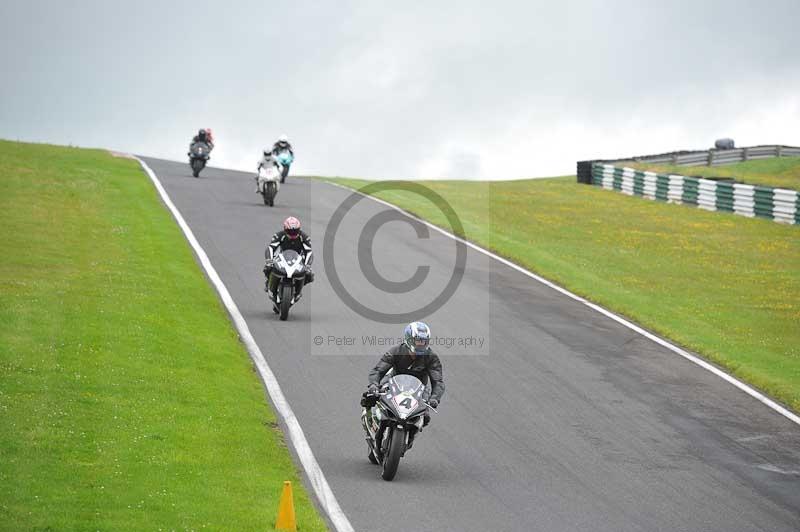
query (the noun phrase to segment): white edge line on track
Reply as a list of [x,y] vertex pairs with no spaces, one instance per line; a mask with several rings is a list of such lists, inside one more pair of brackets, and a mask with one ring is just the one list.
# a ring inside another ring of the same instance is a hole
[[142,159],[135,157],[150,178],[164,202],[171,212],[193,249],[231,317],[259,373],[274,406],[285,422],[291,441],[312,486],[319,502],[338,532],[353,532],[354,529],[339,505],[313,453],[301,427],[286,399],[273,372],[268,365],[264,356],[252,335],[244,319],[226,287],[188,225],[172,201],[156,175]]
[[713,365],[660,337],[644,329],[616,314],[532,272],[475,244],[463,239],[412,214],[393,204],[351,188],[328,181],[322,181],[330,185],[361,195],[395,210],[454,240],[458,241],[483,254],[488,256],[525,275],[571,298],[621,324],[703,368],[723,379],[800,426],[800,416],[798,416],[760,392]]

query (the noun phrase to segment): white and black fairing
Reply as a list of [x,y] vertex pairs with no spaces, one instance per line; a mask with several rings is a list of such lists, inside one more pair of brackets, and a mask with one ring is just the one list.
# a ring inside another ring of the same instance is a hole
[[296,251],[291,249],[287,249],[277,253],[273,261],[273,272],[281,277],[294,280],[301,279],[305,276],[305,261],[302,255]]
[[401,374],[389,378],[376,396],[365,395],[362,413],[362,423],[370,450],[377,462],[383,464],[388,455],[390,438],[402,438],[403,442],[398,459],[412,446],[416,434],[422,430],[424,419],[428,406],[425,401],[425,385],[417,378],[411,375]]
[[303,255],[290,248],[276,253],[273,257],[271,273],[275,287],[275,296],[274,305],[282,321],[287,318],[289,308],[296,303],[302,290],[308,270],[306,265],[307,261]]
[[209,159],[210,155],[210,147],[206,142],[199,141],[193,142],[190,148],[190,159],[201,159],[205,161]]

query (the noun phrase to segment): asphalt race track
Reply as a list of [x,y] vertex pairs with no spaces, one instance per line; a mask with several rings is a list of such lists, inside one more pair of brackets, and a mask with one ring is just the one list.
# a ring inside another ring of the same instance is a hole
[[[350,192],[324,183],[290,177],[277,196],[275,208],[264,207],[249,174],[206,167],[199,179],[192,178],[187,164],[147,159],[219,272],[276,375],[345,514],[358,531],[525,531],[529,530],[642,531],[796,531],[800,529],[800,427],[719,378],[581,304],[471,249],[464,265],[457,265],[455,241],[433,232],[420,239],[417,226],[392,218],[377,230],[370,246],[359,244],[362,227],[378,222],[387,208],[369,199],[355,203],[340,226],[332,257],[323,254],[323,236],[333,215]],[[358,400],[368,372],[386,348],[370,344],[369,337],[398,337],[403,326],[376,321],[349,308],[332,288],[325,263],[335,258],[339,279],[356,300],[373,309],[399,313],[432,300],[454,271],[464,275],[453,297],[425,319],[435,334],[452,337],[454,342],[437,350],[443,359],[447,388],[439,413],[402,460],[395,481],[381,481],[378,466],[370,465],[360,425]],[[266,242],[288,214],[299,216],[314,242],[316,279],[284,323],[272,314],[263,290],[263,255]],[[366,281],[358,257],[372,250],[377,273],[396,284],[411,277],[419,266],[430,266],[424,290],[388,295]],[[466,337],[474,346],[455,345]]]

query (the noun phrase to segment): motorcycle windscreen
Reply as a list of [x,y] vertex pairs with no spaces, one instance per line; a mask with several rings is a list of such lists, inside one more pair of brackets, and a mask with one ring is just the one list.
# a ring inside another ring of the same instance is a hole
[[281,253],[284,259],[289,266],[293,266],[297,261],[301,260],[300,254],[293,250],[289,249]]
[[400,374],[389,379],[389,401],[390,405],[397,413],[401,419],[405,419],[417,412],[425,408],[422,398],[425,391],[425,387],[421,381],[412,375]]

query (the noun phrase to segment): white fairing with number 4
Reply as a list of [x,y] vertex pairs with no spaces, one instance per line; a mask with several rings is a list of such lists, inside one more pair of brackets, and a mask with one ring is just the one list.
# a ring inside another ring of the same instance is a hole
[[412,391],[404,390],[399,393],[399,394],[392,397],[392,401],[397,409],[398,416],[402,419],[406,419],[411,413],[417,409],[419,402],[414,396]]

